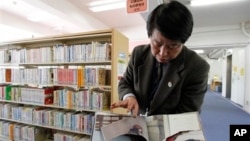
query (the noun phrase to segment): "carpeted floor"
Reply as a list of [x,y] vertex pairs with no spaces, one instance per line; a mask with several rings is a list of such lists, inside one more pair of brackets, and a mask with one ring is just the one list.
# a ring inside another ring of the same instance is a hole
[[230,131],[229,131],[231,123],[232,124],[239,124],[250,125],[250,114],[245,111],[242,109],[237,105],[233,103],[229,100],[223,97],[219,94],[209,90],[206,94],[204,103],[201,110],[201,115],[200,113],[203,128],[206,140],[207,141],[229,141],[230,135]]

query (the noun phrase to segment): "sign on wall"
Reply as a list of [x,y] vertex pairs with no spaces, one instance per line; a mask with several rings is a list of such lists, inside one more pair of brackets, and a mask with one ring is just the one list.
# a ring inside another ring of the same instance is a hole
[[148,9],[148,0],[127,0],[127,7],[126,5],[127,9],[127,13],[129,14],[134,13],[139,13],[146,12]]

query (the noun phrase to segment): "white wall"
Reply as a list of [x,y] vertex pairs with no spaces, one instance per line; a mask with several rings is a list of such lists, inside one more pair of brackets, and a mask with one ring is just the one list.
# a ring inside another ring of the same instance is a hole
[[245,77],[246,79],[245,70],[246,70],[245,65],[245,48],[235,48],[237,49],[233,49],[232,56],[232,72],[231,95],[231,100],[243,106],[244,105],[245,89]]
[[[243,107],[246,111],[250,112],[250,67],[249,62],[246,61],[245,64],[246,64],[246,68],[245,77],[246,75],[245,80],[246,78],[245,83],[246,81],[245,86],[246,89],[245,90],[245,95],[244,99],[245,97],[245,102]],[[250,52],[250,44],[246,47],[246,53],[245,60],[250,60],[250,54],[249,56]],[[249,41],[250,42],[250,38]]]
[[189,40],[187,41],[186,45],[187,45],[191,48],[196,48],[205,47],[209,48],[228,47],[236,47],[241,45],[242,44],[246,44],[248,41],[245,35],[242,33],[240,25],[230,25],[232,26],[227,26],[219,27],[219,26],[203,28],[198,28],[194,29],[193,33]]
[[[250,60],[250,56],[246,54],[250,54],[250,39],[243,33],[240,25],[232,25],[234,26],[214,27],[199,29],[195,29],[192,36],[187,42],[187,46],[191,48],[200,48],[204,47],[209,48],[230,48],[233,50],[232,55],[232,79],[231,83],[232,87],[231,88],[231,100],[243,106],[243,108],[250,112],[250,79],[249,81],[250,75],[250,66],[246,62],[246,60]],[[222,96],[226,96],[225,90],[226,88],[225,83],[226,85],[226,71],[227,61],[226,57],[219,62],[215,60],[208,60],[211,67],[209,75],[209,81],[211,82],[212,76],[218,73],[219,79],[221,75],[222,84],[224,84],[222,88]]]
[[217,77],[221,82],[222,80],[222,71],[223,67],[222,62],[223,64],[222,60],[223,61],[222,59],[215,60],[206,58],[208,59],[206,59],[207,61],[210,65],[210,69],[208,81],[208,84],[211,84],[212,80],[213,80],[214,76],[218,76]]

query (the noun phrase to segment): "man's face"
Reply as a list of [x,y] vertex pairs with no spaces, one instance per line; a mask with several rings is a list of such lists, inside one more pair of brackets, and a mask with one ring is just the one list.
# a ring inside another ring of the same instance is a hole
[[150,38],[151,50],[152,54],[156,59],[158,62],[163,63],[167,63],[171,60],[177,57],[178,55],[181,51],[183,47],[183,44],[180,42],[172,41],[166,38],[156,29],[154,29],[154,30],[151,37]]

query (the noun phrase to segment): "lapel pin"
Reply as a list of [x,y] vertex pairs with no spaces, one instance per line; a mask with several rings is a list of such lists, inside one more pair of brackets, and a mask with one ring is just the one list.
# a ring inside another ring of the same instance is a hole
[[171,87],[172,87],[172,83],[170,82],[168,82],[168,86]]

